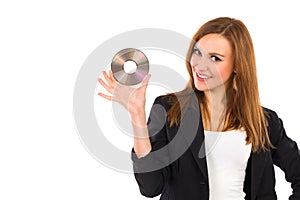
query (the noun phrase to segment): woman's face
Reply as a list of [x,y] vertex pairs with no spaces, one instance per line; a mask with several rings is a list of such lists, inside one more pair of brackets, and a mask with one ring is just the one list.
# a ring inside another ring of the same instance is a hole
[[219,34],[208,34],[201,38],[196,44],[193,48],[190,64],[192,68],[194,81],[195,86],[197,90],[204,91],[213,90],[224,86],[229,79],[233,71],[233,60],[232,49],[230,44],[228,40],[223,36]]

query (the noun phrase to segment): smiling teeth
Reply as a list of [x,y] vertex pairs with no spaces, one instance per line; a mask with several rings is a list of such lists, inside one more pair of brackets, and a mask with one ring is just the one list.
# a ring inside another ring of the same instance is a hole
[[208,76],[200,74],[197,72],[198,77],[202,78],[203,79],[207,79],[212,77],[210,76]]

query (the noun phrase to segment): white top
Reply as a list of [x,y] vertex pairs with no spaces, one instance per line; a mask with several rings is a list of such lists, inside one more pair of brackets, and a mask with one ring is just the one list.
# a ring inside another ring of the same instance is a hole
[[243,130],[232,130],[230,131],[220,132],[208,131],[204,131],[205,135],[205,143],[207,164],[208,168],[209,184],[210,192],[209,190],[210,200],[239,200],[244,199],[245,195],[243,191],[243,185],[245,176],[245,172],[247,164],[251,151],[251,144],[247,145],[245,140],[246,136],[246,132]]

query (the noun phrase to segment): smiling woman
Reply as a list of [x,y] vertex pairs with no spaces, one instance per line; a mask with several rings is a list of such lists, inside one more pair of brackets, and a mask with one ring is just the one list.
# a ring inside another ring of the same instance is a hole
[[[251,37],[246,27],[242,21],[226,17],[221,17],[209,21],[199,28],[194,36],[187,53],[186,66],[189,76],[189,80],[185,88],[181,91],[162,96],[156,98],[147,123],[145,115],[145,94],[150,75],[146,76],[140,87],[131,89],[116,82],[112,74],[103,73],[106,82],[100,79],[100,83],[111,95],[98,94],[106,99],[119,102],[129,111],[134,134],[134,145],[132,153],[133,167],[135,171],[135,176],[141,192],[144,196],[151,197],[161,195],[160,199],[179,200],[217,200],[221,199],[232,200],[249,199],[256,200],[276,199],[275,185],[274,164],[283,170],[287,181],[291,183],[293,193],[289,199],[293,200],[300,199],[300,156],[297,144],[287,136],[282,121],[274,111],[261,106],[259,97],[254,50]],[[183,149],[192,137],[192,141],[188,146],[187,150],[172,162],[164,165],[166,161],[174,159],[177,152]],[[158,169],[149,170],[149,165],[153,163],[159,163],[162,167]],[[182,140],[174,148],[170,145],[178,135]],[[163,153],[157,154],[161,149],[167,149]],[[126,96],[121,95],[125,90]]]
[[[193,70],[194,83],[196,88],[201,91],[206,91],[213,92],[214,90],[218,90],[218,87],[223,87],[229,79],[233,71],[233,59],[231,46],[229,42],[226,38],[219,34],[208,34],[202,38],[197,42],[193,48],[193,52],[192,54],[190,63]],[[212,64],[206,63],[202,63],[205,62],[205,55],[211,60]],[[201,51],[196,47],[198,46],[200,47]]]

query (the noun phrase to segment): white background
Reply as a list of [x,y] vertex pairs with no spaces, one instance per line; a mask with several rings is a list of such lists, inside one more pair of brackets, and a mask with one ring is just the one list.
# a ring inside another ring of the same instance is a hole
[[[247,26],[253,38],[257,58],[259,82],[262,105],[274,109],[283,120],[289,136],[300,143],[299,126],[299,75],[299,23],[300,13],[295,1],[235,1],[231,0],[223,1],[183,1],[179,3],[172,1],[104,1],[17,1],[0,2],[0,90],[1,94],[0,115],[1,120],[0,133],[0,199],[10,200],[17,199],[147,199],[140,195],[137,185],[132,175],[117,172],[100,164],[84,148],[77,133],[73,118],[72,107],[74,85],[81,66],[90,53],[103,42],[120,33],[139,28],[160,28],[169,29],[191,37],[200,26],[209,19],[221,16],[227,16],[241,19]],[[291,191],[289,183],[285,182],[284,174],[276,168],[277,182],[277,191],[279,199],[287,199]]]

